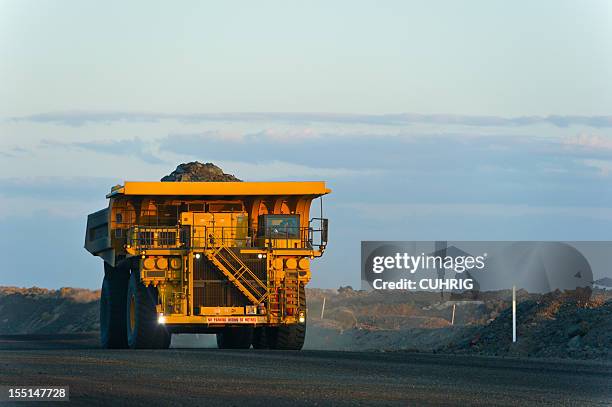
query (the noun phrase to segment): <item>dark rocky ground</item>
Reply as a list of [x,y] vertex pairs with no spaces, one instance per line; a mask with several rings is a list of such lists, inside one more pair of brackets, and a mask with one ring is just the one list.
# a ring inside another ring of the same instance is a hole
[[357,405],[412,406],[609,406],[612,402],[612,365],[586,361],[501,358],[392,352],[277,351],[197,349],[143,350],[111,350],[95,349],[97,339],[94,334],[88,341],[87,334],[69,334],[50,337],[0,338],[0,385],[70,386],[70,404],[89,406],[164,406],[171,405],[242,406],[283,406],[290,405],[353,406]]

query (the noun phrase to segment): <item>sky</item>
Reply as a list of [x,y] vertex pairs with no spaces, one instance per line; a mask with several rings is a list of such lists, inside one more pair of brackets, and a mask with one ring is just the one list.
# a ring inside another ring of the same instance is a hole
[[612,240],[612,3],[605,1],[342,2],[171,2],[0,1],[0,246],[4,263],[0,270],[0,285],[99,287],[102,275],[102,263],[83,249],[86,214],[105,207],[109,187],[125,180],[157,180],[185,161],[213,162],[243,180],[326,180],[334,192],[324,199],[325,215],[330,218],[330,243],[324,257],[315,262],[312,287],[359,286],[360,240]]

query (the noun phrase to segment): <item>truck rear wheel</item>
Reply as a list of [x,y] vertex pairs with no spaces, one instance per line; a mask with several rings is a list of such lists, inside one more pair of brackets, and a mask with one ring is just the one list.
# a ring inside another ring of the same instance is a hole
[[227,327],[216,334],[217,344],[220,349],[248,349],[250,348],[253,336],[253,328],[249,327]]
[[104,265],[105,274],[103,280],[100,301],[100,335],[102,348],[111,349],[116,349],[127,348],[127,338],[125,312],[128,273],[125,270],[115,267],[110,266],[106,261]]
[[[306,321],[303,323],[299,323],[267,328],[265,334],[265,341],[268,349],[289,350],[301,350],[304,344],[306,332]],[[301,311],[306,312],[306,303],[305,288],[303,284],[300,284],[299,301],[299,307]]]
[[169,348],[171,336],[164,325],[158,323],[156,310],[157,298],[157,289],[153,287],[145,287],[140,280],[139,274],[139,270],[132,270],[128,286],[126,300],[126,304],[124,312],[126,321],[127,341],[129,348],[134,349],[165,349]]

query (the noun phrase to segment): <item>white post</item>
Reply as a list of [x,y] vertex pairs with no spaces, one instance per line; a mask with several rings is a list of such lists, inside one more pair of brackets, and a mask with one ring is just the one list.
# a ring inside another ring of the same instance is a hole
[[323,319],[324,315],[325,305],[326,299],[324,296],[323,300],[321,314],[321,320]]
[[455,316],[456,304],[453,304],[452,314],[451,325],[454,325]]
[[512,291],[512,335],[513,337],[512,342],[515,343],[517,339],[516,336],[516,288],[517,287],[513,286]]

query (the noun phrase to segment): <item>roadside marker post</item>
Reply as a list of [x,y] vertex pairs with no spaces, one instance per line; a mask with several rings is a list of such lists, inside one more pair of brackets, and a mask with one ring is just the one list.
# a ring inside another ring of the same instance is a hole
[[321,314],[321,320],[322,320],[324,316],[325,306],[326,299],[324,296],[323,300]]
[[517,287],[513,286],[512,291],[512,339],[513,337],[512,342],[515,343],[517,339],[516,336],[516,288]]

